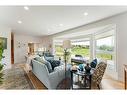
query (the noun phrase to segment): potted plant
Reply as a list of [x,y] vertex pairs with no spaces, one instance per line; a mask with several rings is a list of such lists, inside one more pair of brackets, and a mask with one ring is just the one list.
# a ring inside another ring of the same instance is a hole
[[3,75],[2,71],[4,66],[1,61],[2,61],[2,58],[4,58],[3,53],[4,52],[3,43],[0,43],[0,85],[2,83],[3,77],[2,79]]

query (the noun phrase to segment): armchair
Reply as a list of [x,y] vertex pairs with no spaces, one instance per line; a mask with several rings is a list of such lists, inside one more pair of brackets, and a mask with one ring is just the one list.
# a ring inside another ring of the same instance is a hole
[[99,88],[100,90],[100,84],[102,79],[107,66],[108,65],[104,62],[100,62],[97,66],[95,70],[93,75],[92,76],[92,84],[93,84]]

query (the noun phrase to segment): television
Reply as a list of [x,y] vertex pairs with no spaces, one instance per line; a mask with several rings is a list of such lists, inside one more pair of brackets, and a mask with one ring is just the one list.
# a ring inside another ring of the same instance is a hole
[[1,46],[3,42],[3,45],[4,49],[7,49],[7,38],[1,37],[0,38],[0,44]]

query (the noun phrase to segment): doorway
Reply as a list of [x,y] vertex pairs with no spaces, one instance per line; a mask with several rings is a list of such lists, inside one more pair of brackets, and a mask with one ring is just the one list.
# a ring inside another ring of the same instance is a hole
[[15,34],[11,33],[11,64],[14,64],[14,35]]
[[34,53],[34,43],[28,43],[28,55],[33,55]]

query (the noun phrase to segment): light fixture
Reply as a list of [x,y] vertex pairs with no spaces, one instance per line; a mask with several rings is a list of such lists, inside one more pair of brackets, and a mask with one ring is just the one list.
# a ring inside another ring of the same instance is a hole
[[87,16],[88,14],[88,12],[85,12],[84,15]]
[[29,7],[25,6],[24,7],[25,10],[29,10]]
[[64,40],[63,43],[63,47],[66,51],[66,49],[70,49],[71,47],[71,41],[69,40]]
[[[64,40],[63,43],[64,55],[64,59],[65,63],[64,61],[65,65],[65,79],[67,77],[66,74],[66,73],[67,69],[66,71],[68,60],[70,53],[68,49],[72,48],[71,47],[71,41],[69,40]],[[67,85],[67,84],[66,80],[64,84]]]
[[63,43],[64,55],[65,67],[65,78],[66,76],[66,72],[67,60],[68,62],[67,58],[68,59],[67,57],[69,56],[69,51],[67,50],[71,48],[71,41],[69,40],[64,40]]
[[18,23],[21,24],[23,22],[19,20]]

